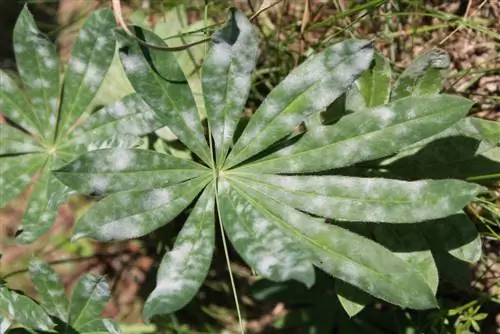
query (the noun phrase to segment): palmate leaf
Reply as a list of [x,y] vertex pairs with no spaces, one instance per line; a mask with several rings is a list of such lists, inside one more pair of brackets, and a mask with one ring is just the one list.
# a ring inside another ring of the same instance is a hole
[[185,224],[177,238],[173,249],[164,255],[158,271],[157,285],[146,301],[143,313],[144,320],[149,321],[154,315],[174,312],[182,308],[194,297],[208,273],[214,248],[215,230],[215,203],[214,198],[215,184],[211,183],[205,190],[197,202]]
[[244,173],[239,174],[235,171],[235,177],[244,182],[248,180],[253,181],[247,184],[264,193],[269,197],[278,198],[284,203],[307,212],[324,217],[339,220],[375,222],[402,223],[411,223],[448,216],[461,209],[474,198],[483,188],[477,185],[455,180],[429,181],[420,181],[410,182],[386,179],[346,177],[342,176],[287,176]]
[[312,57],[290,73],[277,87],[272,90],[253,116],[230,153],[225,167],[230,168],[258,153],[287,135],[298,125],[315,112],[322,111],[344,92],[356,79],[359,74],[369,66],[372,58],[373,48],[369,42],[361,40],[348,40],[333,45],[321,53]]
[[[19,17],[14,32],[14,49],[24,92],[5,73],[0,71],[0,110],[11,122],[0,125],[0,183],[2,190],[0,197],[0,205],[4,205],[24,190],[31,180],[35,182],[21,226],[22,233],[18,237],[19,242],[28,243],[43,235],[54,223],[58,207],[66,200],[70,190],[51,174],[51,170],[65,164],[88,150],[118,146],[132,146],[139,143],[138,136],[152,131],[161,126],[151,110],[139,96],[133,94],[107,108],[89,116],[84,113],[99,88],[113,58],[116,46],[111,32],[115,25],[113,14],[108,10],[96,10],[86,21],[73,48],[70,61],[61,86],[60,81],[60,66],[55,48],[38,29],[26,6]],[[83,115],[89,124],[81,127]]]
[[33,282],[41,298],[41,306],[28,297],[20,295],[6,287],[0,287],[0,315],[6,314],[6,318],[12,323],[18,323],[28,329],[35,329],[47,331],[56,324],[52,331],[59,333],[121,333],[119,328],[112,320],[101,318],[101,313],[109,299],[109,290],[107,282],[103,277],[93,274],[84,275],[77,283],[73,290],[71,301],[66,297],[64,287],[60,278],[48,264],[35,258],[29,265],[29,271]]
[[233,9],[226,25],[212,36],[213,46],[204,61],[202,69],[202,81],[203,93],[208,120],[216,151],[216,159],[218,167],[222,165],[233,139],[235,130],[246,102],[250,88],[252,72],[255,66],[258,50],[258,39],[253,27],[244,14]]
[[[382,77],[383,92],[374,91],[378,82],[370,76],[361,78],[365,86],[369,108],[342,117],[333,125],[316,124],[299,133],[294,131],[298,125],[323,111],[349,88],[372,63],[373,48],[367,41],[349,40],[334,45],[308,59],[274,88],[254,114],[238,139],[234,137],[234,126],[243,107],[250,75],[253,70],[256,42],[253,29],[241,12],[232,11],[227,24],[213,38],[212,48],[203,66],[202,78],[208,123],[208,137],[216,144],[211,152],[184,74],[172,54],[148,48],[121,32],[116,33],[124,44],[119,55],[136,93],[172,131],[195,157],[194,161],[184,161],[171,155],[136,150],[108,149],[84,154],[55,172],[56,177],[70,187],[86,194],[107,195],[78,220],[73,238],[89,237],[103,241],[121,240],[142,236],[171,221],[198,199],[172,250],[163,259],[156,288],[146,303],[144,314],[146,321],[155,315],[176,311],[192,298],[206,273],[213,247],[207,245],[212,238],[214,202],[225,233],[243,259],[260,275],[273,281],[293,279],[310,286],[314,283],[314,266],[366,293],[400,306],[421,309],[436,307],[436,274],[434,262],[429,260],[429,244],[400,251],[405,239],[394,240],[390,237],[377,241],[347,226],[352,221],[371,222],[396,223],[379,225],[406,231],[418,241],[423,231],[411,232],[414,226],[425,226],[432,230],[433,219],[443,219],[459,211],[484,188],[458,180],[414,181],[335,176],[333,169],[393,155],[453,127],[467,114],[473,102],[460,97],[438,94],[422,81],[418,96],[409,96],[389,102],[389,71],[383,58],[377,56],[370,75]],[[472,260],[476,243],[468,247],[472,233],[468,231],[465,237],[456,237],[449,251]],[[357,298],[346,289],[338,291],[351,315],[358,312],[367,301]],[[156,45],[162,45],[162,39],[147,30],[133,28],[138,37]],[[327,219],[345,220],[331,223]]]
[[452,125],[465,116],[473,103],[466,99],[449,95],[438,96],[423,96],[401,99],[386,105],[376,107],[366,111],[353,113],[344,117],[334,125],[317,127],[307,132],[293,145],[288,146],[260,160],[241,166],[239,170],[256,172],[275,173],[315,172],[347,166],[363,161],[370,160],[386,156],[422,139],[444,130]]
[[334,225],[325,224],[324,220],[311,217],[294,209],[287,205],[269,197],[245,183],[231,179],[232,184],[246,194],[247,199],[260,209],[266,216],[275,217],[281,224],[281,229],[286,232],[308,251],[313,254],[315,265],[334,276],[347,282],[379,298],[400,306],[421,309],[431,308],[436,305],[436,301],[430,288],[412,268],[387,249],[368,239]]

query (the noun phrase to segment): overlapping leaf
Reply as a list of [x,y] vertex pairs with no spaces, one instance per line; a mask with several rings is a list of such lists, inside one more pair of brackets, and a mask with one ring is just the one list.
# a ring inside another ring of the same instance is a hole
[[314,172],[347,166],[359,162],[383,157],[396,152],[415,142],[444,130],[457,122],[460,118],[464,117],[472,105],[471,101],[462,98],[449,95],[410,97],[368,110],[347,115],[334,125],[314,128],[303,135],[294,145],[288,146],[256,162],[240,167],[240,170],[246,170],[254,172],[279,173]]
[[131,146],[139,143],[138,136],[149,132],[161,126],[150,109],[137,95],[131,95],[109,107],[87,118],[89,124],[79,129],[81,119],[99,88],[113,58],[116,44],[111,32],[115,25],[113,13],[108,10],[97,10],[89,18],[84,25],[73,49],[62,87],[60,83],[60,67],[55,47],[38,29],[28,9],[24,7],[14,29],[14,49],[19,72],[27,98],[6,73],[0,71],[0,105],[2,112],[15,125],[1,124],[0,129],[0,183],[2,187],[0,206],[24,191],[30,180],[34,180],[34,186],[22,224],[18,242],[31,242],[46,232],[54,222],[58,206],[64,202],[70,190],[51,174],[51,170],[68,162],[89,150],[114,146]]

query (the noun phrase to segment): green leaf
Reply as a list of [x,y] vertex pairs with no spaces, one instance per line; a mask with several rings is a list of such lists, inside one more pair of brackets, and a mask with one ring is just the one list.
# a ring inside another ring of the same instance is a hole
[[315,277],[311,254],[298,247],[295,240],[281,230],[280,222],[267,212],[261,210],[236,189],[232,187],[230,182],[224,179],[219,179],[218,197],[222,221],[226,232],[234,247],[246,262],[260,275],[270,280],[277,282],[293,279],[304,283],[308,288],[314,284]]
[[7,204],[10,200],[15,198],[23,192],[31,181],[33,176],[40,167],[41,167],[45,157],[42,155],[32,154],[22,155],[5,157],[1,157],[0,172],[0,198],[0,208]]
[[109,299],[110,293],[108,285],[104,277],[94,274],[88,274],[84,276],[77,282],[72,294],[68,322],[75,330],[79,330],[83,327],[94,321],[100,317],[101,313]]
[[199,177],[194,179],[168,187],[145,190],[121,192],[108,196],[96,204],[79,219],[73,231],[73,241],[86,236],[101,241],[121,240],[140,237],[149,233],[169,222],[185,209],[209,182],[209,177]]
[[25,296],[10,290],[6,287],[0,285],[0,314],[7,319],[11,323],[18,323],[28,328],[48,331],[55,325],[50,318],[45,312],[42,307],[31,299]]
[[374,231],[375,239],[405,261],[417,274],[421,275],[434,294],[436,293],[439,280],[438,275],[438,270],[434,261],[430,246],[423,231],[423,228],[419,225],[407,225],[403,226],[389,225],[377,225]]
[[312,214],[337,220],[396,223],[413,223],[448,216],[465,207],[483,188],[477,185],[456,180],[431,181],[431,180],[410,182],[378,178],[364,178],[337,176],[285,176],[244,173],[238,174],[238,170],[233,171],[243,183],[273,198],[279,198],[281,202]]
[[10,126],[4,124],[0,124],[0,155],[22,154],[31,153],[37,153],[41,151],[41,148],[38,144],[30,135],[25,133]]
[[65,75],[64,82],[64,89],[58,126],[58,135],[64,134],[69,131],[76,121],[84,112],[94,97],[111,65],[113,58],[116,43],[113,34],[113,29],[117,26],[112,11],[107,9],[102,9],[94,12],[85,23],[72,49],[71,56]]
[[334,125],[314,128],[307,132],[294,144],[286,147],[256,162],[249,163],[238,169],[247,171],[271,173],[313,172],[348,166],[358,162],[380,158],[396,152],[409,145],[444,130],[466,115],[472,104],[469,100],[459,97],[448,95],[430,96],[412,97],[401,99],[386,105],[376,107],[366,111],[352,113],[344,117]]
[[79,333],[94,334],[105,334],[109,333],[114,334],[121,334],[122,332],[119,326],[110,319],[97,319],[88,322],[85,324],[79,327]]
[[233,139],[234,134],[246,102],[250,88],[252,73],[255,67],[258,51],[258,38],[253,26],[242,12],[232,8],[227,24],[212,36],[212,48],[203,62],[202,73],[202,81],[203,93],[208,120],[216,151],[216,159],[218,166],[222,165]]
[[253,116],[231,151],[227,160],[226,167],[229,168],[238,164],[258,153],[287,135],[298,125],[316,112],[322,111],[344,92],[369,65],[372,59],[373,48],[369,42],[362,40],[347,40],[329,47],[321,53],[312,57],[290,73],[279,85],[272,90]]
[[307,251],[312,253],[316,259],[315,264],[326,272],[379,298],[402,307],[408,307],[416,309],[426,309],[436,307],[436,301],[434,295],[428,285],[419,274],[415,273],[409,265],[384,247],[366,238],[334,225],[326,224],[323,219],[314,218],[298,211],[281,202],[281,198],[273,199],[241,182],[231,179],[233,184],[247,194],[247,199],[262,210],[275,217],[285,231]]
[[388,103],[390,99],[391,89],[392,72],[390,62],[380,52],[376,51],[373,57],[373,63],[369,71],[364,71],[355,83],[356,87],[359,91],[364,99],[365,104],[367,108],[378,106]]
[[82,126],[74,131],[71,138],[61,145],[61,149],[83,153],[89,150],[94,150],[103,147],[130,147],[139,142],[139,136],[149,133],[162,126],[152,109],[136,94],[131,94],[97,111],[84,122]]
[[64,320],[68,319],[69,302],[66,297],[64,287],[58,274],[46,263],[40,260],[36,259],[29,264],[29,271],[34,285],[43,302],[43,307],[49,314],[59,318],[60,320]]
[[45,139],[52,142],[57,118],[57,109],[59,104],[60,84],[60,67],[56,50],[54,45],[39,31],[33,18],[27,7],[25,5],[15,24],[13,36],[17,68],[22,80],[27,93],[30,97],[32,107],[36,112],[36,116],[40,133]]
[[210,170],[194,162],[177,158],[173,156],[147,150],[131,149],[105,149],[89,152],[54,172],[55,176],[65,184],[82,194],[102,195],[121,191],[157,188],[182,182],[199,176],[210,175]]
[[208,273],[214,249],[215,227],[214,197],[215,187],[212,183],[205,190],[197,202],[177,238],[173,249],[165,254],[158,270],[156,287],[149,296],[144,306],[143,317],[144,321],[149,322],[154,315],[172,313],[184,307],[196,294]]
[[[159,50],[149,49],[140,46],[138,42],[123,33],[118,33],[118,37],[126,44],[120,50],[120,57],[126,73],[134,89],[155,112],[160,120],[169,127],[184,144],[207,164],[211,163],[210,153],[193,96],[190,90],[185,76],[172,53]],[[163,40],[150,31],[135,27],[135,33],[146,41],[158,45],[164,45]]]
[[7,332],[12,324],[12,323],[9,318],[3,315],[1,311],[0,314],[0,334],[3,334]]
[[4,72],[0,69],[0,109],[2,113],[13,122],[28,131],[34,134],[41,135],[41,130],[40,121],[38,118],[38,114],[34,108],[33,109],[25,96],[20,90],[14,81]]
[[446,251],[458,259],[470,263],[475,263],[481,259],[482,249],[481,238],[473,222],[469,220],[466,214],[462,211],[450,216],[434,221],[424,231],[435,247]]
[[361,290],[349,284],[339,280],[335,281],[335,290],[340,303],[348,315],[349,317],[353,317],[363,310],[365,306],[373,301],[372,297]]
[[409,96],[417,96],[429,94],[438,94],[442,88],[443,80],[451,62],[450,57],[447,52],[441,49],[432,49],[415,59],[405,71],[400,75],[393,88],[391,99],[393,101]]
[[21,229],[24,231],[16,238],[17,242],[25,244],[32,242],[47,232],[55,222],[58,207],[65,201],[68,194],[69,189],[65,186],[51,174],[50,168],[51,164],[50,158],[49,161],[42,170],[31,194],[26,211],[22,219]]

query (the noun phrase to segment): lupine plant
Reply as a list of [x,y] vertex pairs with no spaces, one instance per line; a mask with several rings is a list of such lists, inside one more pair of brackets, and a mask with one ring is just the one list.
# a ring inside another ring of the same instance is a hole
[[[100,198],[78,221],[74,229],[73,240],[86,237],[109,242],[141,237],[163,226],[184,212],[188,215],[172,249],[166,252],[160,264],[156,286],[144,305],[143,320],[180,310],[195,296],[209,270],[215,245],[215,229],[220,228],[226,249],[226,237],[255,274],[274,282],[294,280],[309,288],[315,284],[316,267],[336,279],[335,292],[348,315],[354,315],[375,297],[405,308],[426,309],[437,307],[438,266],[434,250],[471,262],[477,261],[481,253],[481,244],[474,226],[461,210],[486,188],[464,181],[470,174],[453,179],[426,176],[424,163],[421,170],[404,167],[405,160],[424,153],[428,145],[456,136],[464,136],[482,144],[481,154],[491,150],[498,126],[465,117],[474,103],[464,98],[439,93],[442,83],[441,72],[449,65],[447,55],[437,49],[418,60],[394,82],[390,65],[373,47],[369,41],[352,39],[335,44],[310,57],[275,87],[248,120],[243,114],[259,52],[257,32],[243,13],[232,9],[227,24],[215,33],[201,69],[204,113],[199,110],[184,73],[172,53],[148,47],[122,31],[116,30],[121,63],[135,92],[130,98],[141,106],[130,115],[129,124],[135,125],[138,117],[149,118],[151,110],[156,116],[154,126],[159,122],[169,128],[190,152],[189,159],[143,148],[107,147],[94,144],[73,152],[46,170],[57,185]],[[99,142],[116,143],[115,137],[124,133],[119,121],[108,125]],[[166,45],[161,38],[144,28],[132,27],[137,37],[151,44]],[[115,104],[103,109],[107,119],[123,115]],[[136,135],[151,131],[153,126],[149,125],[131,133]],[[66,77],[77,67],[73,55]],[[49,145],[49,157],[60,151]],[[59,113],[64,116],[64,93]],[[76,144],[66,139],[65,145],[71,149]],[[79,134],[76,127],[69,132],[71,136]]]

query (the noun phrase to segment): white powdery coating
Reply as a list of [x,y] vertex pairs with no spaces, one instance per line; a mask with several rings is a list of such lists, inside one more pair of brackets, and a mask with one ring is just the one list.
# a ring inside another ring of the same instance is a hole
[[151,191],[147,194],[147,195],[143,203],[143,207],[149,209],[153,209],[163,205],[167,204],[172,201],[172,196],[171,192],[167,189],[156,189]]
[[119,100],[111,105],[108,109],[108,113],[113,117],[116,118],[120,118],[128,114],[128,106],[121,100]]
[[380,125],[383,127],[386,126],[392,122],[396,115],[394,111],[389,108],[385,107],[380,107],[373,110],[374,115],[376,115],[380,121]]
[[134,164],[136,160],[136,156],[134,152],[130,150],[125,150],[117,149],[110,153],[106,159],[109,164],[114,166],[113,170],[118,171],[122,171],[129,168]]
[[70,63],[70,68],[77,73],[83,73],[85,70],[87,64],[83,61],[80,59],[76,57],[72,57]]
[[100,84],[103,77],[102,69],[92,64],[89,64],[83,80],[85,84],[89,86],[89,87],[96,86]]
[[123,219],[104,224],[98,231],[98,234],[102,237],[100,238],[104,240],[125,239],[129,239],[137,237],[143,234],[142,223],[142,219],[136,219],[133,217]]
[[224,72],[231,59],[231,46],[224,42],[220,42],[213,45],[212,51],[212,55],[213,55],[210,59],[210,65],[214,66],[217,72]]
[[83,281],[83,292],[85,296],[95,295],[99,298],[101,298],[109,296],[109,290],[107,287],[107,285],[100,282],[101,278],[97,277],[92,277],[92,279],[88,279]]
[[92,176],[90,179],[89,184],[91,191],[95,192],[99,194],[102,194],[106,192],[109,185],[109,180],[107,177],[101,176]]
[[123,65],[127,72],[134,74],[135,73],[142,73],[148,70],[146,66],[143,62],[140,56],[136,55],[128,55],[122,57],[122,61]]
[[50,81],[49,81],[45,79],[39,78],[35,78],[32,83],[32,86],[36,88],[49,88],[51,85]]

